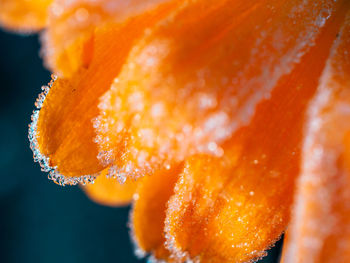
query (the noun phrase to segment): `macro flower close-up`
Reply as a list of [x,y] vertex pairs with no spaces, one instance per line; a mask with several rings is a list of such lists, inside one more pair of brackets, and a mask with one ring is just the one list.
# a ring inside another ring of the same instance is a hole
[[116,207],[131,204],[129,220],[130,233],[138,257],[148,257],[151,262],[255,262],[267,255],[267,251],[284,235],[283,247],[279,262],[289,263],[350,262],[350,1],[344,0],[127,0],[0,0],[0,25],[6,30],[21,34],[40,34],[42,60],[52,74],[52,80],[38,96],[29,126],[29,139],[34,159],[53,182],[61,186],[78,185],[90,199],[102,205]]

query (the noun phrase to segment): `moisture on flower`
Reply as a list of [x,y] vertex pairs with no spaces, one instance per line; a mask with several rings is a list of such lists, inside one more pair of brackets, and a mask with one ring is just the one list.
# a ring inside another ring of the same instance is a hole
[[34,1],[23,6],[23,0],[0,0],[4,7],[0,11],[0,24],[22,31],[41,30],[44,62],[56,76],[39,97],[30,127],[29,135],[35,159],[56,183],[63,185],[80,184],[90,198],[101,204],[119,206],[132,201],[133,209],[130,219],[131,231],[140,256],[149,254],[155,259],[170,262],[251,262],[262,257],[288,227],[282,262],[350,262],[350,121],[350,2],[346,0],[256,0],[252,1],[234,0],[130,0],[72,0]]

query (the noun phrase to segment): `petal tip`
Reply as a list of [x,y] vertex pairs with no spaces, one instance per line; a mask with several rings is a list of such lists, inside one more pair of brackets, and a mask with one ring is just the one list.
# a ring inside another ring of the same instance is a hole
[[29,125],[28,134],[28,138],[30,143],[30,147],[33,153],[33,157],[34,161],[39,163],[41,167],[41,171],[49,173],[48,178],[57,184],[62,186],[69,185],[76,185],[80,183],[84,185],[88,183],[94,183],[97,175],[87,175],[71,177],[67,177],[60,173],[57,168],[50,165],[50,158],[43,154],[40,150],[39,144],[37,139],[38,137],[38,122],[40,110],[54,82],[58,78],[52,74],[51,76],[51,80],[47,86],[42,86],[42,91],[39,95],[35,103],[35,109],[31,117],[31,122]]

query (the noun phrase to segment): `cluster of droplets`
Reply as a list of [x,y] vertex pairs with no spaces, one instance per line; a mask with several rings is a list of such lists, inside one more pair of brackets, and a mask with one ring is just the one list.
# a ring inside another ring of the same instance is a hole
[[[119,147],[112,142],[118,141],[123,144],[127,144],[123,139],[123,135],[120,129],[114,125],[113,120],[109,120],[113,122],[111,123],[105,122],[100,116],[92,119],[93,126],[97,134],[97,136],[92,140],[99,146],[99,152],[97,158],[102,165],[109,167],[106,177],[116,179],[122,184],[126,181],[127,177],[132,178],[136,178],[140,176],[140,170],[136,167],[135,167],[131,161],[127,161],[123,162],[123,166],[115,161],[121,159],[127,160],[128,151],[126,145],[122,147],[119,144]],[[118,132],[114,134],[110,134],[109,130],[118,130]],[[118,156],[119,151],[123,152],[125,150],[126,152]]]
[[112,166],[108,168],[108,171],[106,177],[108,178],[117,179],[119,183],[124,184],[127,178],[126,174],[122,172],[122,170],[116,165],[112,165]]
[[[170,44],[165,40],[157,40],[147,45],[135,59],[131,59],[124,67],[123,73],[114,80],[110,89],[100,99],[99,109],[101,114],[92,120],[94,128],[97,134],[93,141],[99,146],[99,153],[97,157],[104,166],[114,165],[116,159],[123,159],[120,153],[126,156],[123,166],[119,166],[117,177],[125,175],[134,177],[133,173],[137,178],[141,174],[160,166],[167,169],[171,166],[171,160],[181,161],[187,156],[198,152],[211,154],[217,156],[223,156],[223,151],[218,144],[218,141],[223,140],[230,134],[225,130],[229,118],[225,112],[221,111],[210,114],[203,124],[203,129],[197,128],[188,121],[182,125],[171,125],[182,119],[181,114],[171,114],[179,117],[169,119],[169,105],[163,100],[165,96],[155,95],[157,88],[148,91],[135,80],[135,76],[141,76],[146,68],[152,71],[152,79],[156,81],[162,78],[153,68],[166,58]],[[218,100],[215,95],[202,92],[189,97],[187,104],[201,112],[205,112],[215,109]],[[175,80],[168,79],[161,85],[172,87],[176,86]],[[123,141],[128,137],[128,146],[124,148]],[[198,81],[203,79],[199,73]],[[132,54],[138,51],[137,46]],[[154,87],[150,83],[147,88]],[[215,138],[208,139],[212,134]],[[192,83],[193,87],[199,83]]]
[[39,95],[35,103],[36,108],[33,112],[31,118],[31,122],[29,125],[28,136],[30,143],[30,147],[33,153],[33,157],[34,161],[39,163],[43,172],[49,173],[48,178],[53,181],[57,184],[62,186],[69,185],[76,185],[80,183],[84,185],[88,183],[93,183],[97,175],[87,175],[76,177],[66,177],[59,172],[56,167],[50,166],[50,158],[41,153],[37,139],[39,135],[37,129],[40,109],[41,109],[44,103],[45,99],[49,92],[49,91],[57,77],[55,75],[51,75],[52,79],[48,85],[49,86],[42,86],[42,91]]

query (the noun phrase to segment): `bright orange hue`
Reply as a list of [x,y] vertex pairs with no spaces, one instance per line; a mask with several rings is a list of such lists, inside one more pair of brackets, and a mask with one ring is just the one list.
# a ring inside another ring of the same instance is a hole
[[249,1],[236,1],[224,0],[214,2],[208,1],[189,1],[177,13],[151,29],[143,39],[136,43],[116,80],[109,91],[101,98],[100,110],[102,127],[107,126],[108,130],[102,128],[98,130],[100,151],[109,153],[101,158],[109,161],[110,155],[124,138],[119,135],[121,131],[128,131],[130,135],[127,160],[123,165],[134,170],[180,161],[196,153],[206,153],[214,155],[222,155],[221,143],[232,135],[235,130],[250,121],[256,104],[264,98],[268,98],[273,88],[282,76],[290,72],[303,54],[308,51],[318,35],[323,21],[331,14],[335,4],[331,1],[258,1],[252,5]]
[[[86,53],[86,49],[94,48],[92,46],[94,31],[96,27],[102,27],[109,23],[124,23],[129,17],[134,16],[152,9],[160,3],[165,2],[170,2],[170,0],[133,0],[129,1],[119,0],[98,0],[94,1],[82,0],[73,0],[69,1],[63,0],[56,0],[50,9],[48,24],[49,25],[43,36],[43,53],[46,65],[59,76],[70,77],[81,67],[87,67],[90,61],[83,58]],[[142,25],[145,22],[140,22],[140,29],[152,24]],[[121,37],[120,34],[116,39]]]
[[321,78],[317,94],[310,106],[305,140],[303,152],[302,168],[294,210],[294,215],[284,256],[284,263],[317,262],[327,263],[334,262],[345,263],[350,262],[350,209],[350,172],[349,145],[350,121],[350,11],[342,29],[338,35],[331,54]]
[[[134,204],[130,219],[133,238],[140,252],[150,254],[156,259],[171,262],[250,262],[264,255],[288,226],[294,195],[296,202],[284,259],[286,263],[350,262],[350,207],[350,123],[350,34],[350,5],[348,0],[222,0],[218,1],[196,0],[70,0],[54,0],[48,17],[45,10],[51,1],[1,0],[0,21],[10,28],[33,30],[47,26],[43,37],[45,62],[59,77],[52,85],[40,111],[34,112],[29,136],[35,157],[58,184],[85,183],[96,177],[96,184],[83,187],[88,196],[97,202],[110,206],[126,205],[132,197]],[[127,180],[121,184],[110,176]],[[26,22],[23,28],[19,21]]]
[[221,159],[205,156],[192,157],[187,163],[185,169],[175,188],[175,195],[170,199],[166,222],[166,233],[169,238],[168,245],[174,254],[182,257],[183,253],[192,259],[199,259],[203,262],[245,262],[261,257],[266,249],[270,247],[279,237],[286,227],[289,220],[289,213],[293,198],[295,179],[299,171],[299,166],[303,127],[305,109],[317,86],[318,78],[321,73],[328,55],[329,48],[338,29],[339,21],[335,20],[330,23],[317,41],[315,46],[301,61],[290,75],[284,77],[274,89],[270,99],[259,105],[252,120],[248,126],[239,130],[229,141],[224,144],[225,155]]
[[178,165],[167,170],[160,170],[152,175],[148,175],[138,180],[139,184],[135,196],[135,200],[130,220],[132,230],[133,238],[137,245],[140,253],[151,253],[156,259],[167,259],[169,255],[169,251],[166,250],[164,244],[165,240],[164,233],[164,229],[165,211],[167,207],[166,203],[174,192],[174,186],[182,169],[182,165]]
[[101,204],[109,206],[119,206],[128,205],[132,199],[136,189],[138,182],[134,180],[130,179],[123,183],[121,183],[115,178],[107,178],[106,176],[108,171],[104,170],[95,180],[94,184],[88,184],[82,187],[82,188],[88,196],[90,198],[94,201]]
[[17,30],[23,32],[30,32],[39,30],[45,27],[47,23],[47,16],[49,6],[54,0],[0,0],[0,24],[8,29]]
[[[135,40],[139,38],[147,27],[151,26],[169,13],[178,3],[169,3],[126,21],[125,23],[113,25],[97,29],[94,35],[93,52],[91,61],[87,68],[82,68],[70,80],[60,79],[55,81],[41,109],[38,124],[38,142],[41,153],[50,158],[50,167],[57,167],[58,172],[69,177],[73,177],[99,173],[107,166],[98,160],[98,152],[97,145],[93,140],[95,136],[92,119],[98,115],[98,99],[109,87],[122,66],[131,47]],[[118,153],[123,154],[123,144],[119,144]]]

